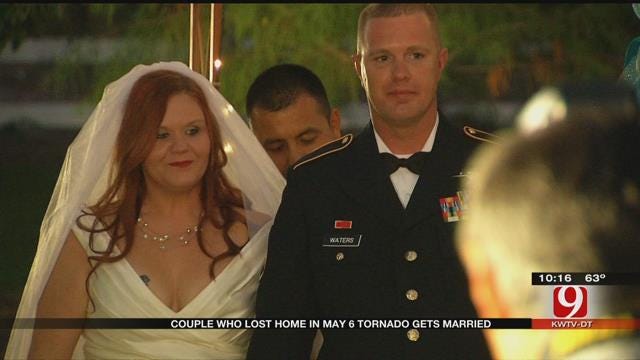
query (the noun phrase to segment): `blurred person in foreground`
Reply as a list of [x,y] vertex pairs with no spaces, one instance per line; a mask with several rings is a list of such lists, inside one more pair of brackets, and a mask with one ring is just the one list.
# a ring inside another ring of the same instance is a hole
[[252,317],[257,285],[264,265],[270,221],[278,207],[284,180],[241,118],[207,79],[177,61],[138,66],[106,88],[102,99],[70,146],[41,229],[37,252],[22,298],[6,354],[8,359],[41,358],[85,358],[244,359],[251,332],[246,329],[213,331],[205,329],[160,330],[98,327],[59,329],[24,327],[27,318],[61,318],[74,319]]
[[[447,122],[438,110],[437,87],[448,58],[448,50],[441,44],[435,9],[430,4],[371,4],[362,11],[358,23],[357,52],[352,59],[369,101],[371,123],[355,138],[347,135],[302,158],[289,173],[282,203],[270,235],[268,259],[257,297],[257,316],[267,318],[345,319],[477,318],[469,296],[466,277],[454,249],[452,237],[457,218],[454,210],[463,164],[478,142]],[[489,353],[480,329],[422,329],[412,328],[325,328],[321,359],[434,359],[489,358]],[[248,359],[308,359],[313,331],[258,329],[252,337]]]
[[288,169],[302,157],[328,142],[334,140],[340,136],[340,111],[336,108],[331,108],[325,89],[320,79],[310,70],[302,66],[293,64],[281,64],[269,68],[260,74],[251,85],[246,96],[246,110],[249,117],[252,130],[282,174],[286,176]]
[[[640,134],[637,121],[617,119],[606,121],[581,121],[575,119],[551,124],[532,133],[520,133],[497,145],[487,145],[472,157],[464,187],[468,209],[456,233],[456,243],[469,277],[471,294],[480,316],[486,318],[548,317],[552,296],[547,287],[531,286],[531,272],[640,272],[640,171]],[[640,359],[640,337],[638,331],[597,329],[587,330],[495,330],[485,330],[494,357],[498,359],[540,358],[595,359]],[[636,286],[592,286],[589,318],[637,318],[640,310],[640,287]]]

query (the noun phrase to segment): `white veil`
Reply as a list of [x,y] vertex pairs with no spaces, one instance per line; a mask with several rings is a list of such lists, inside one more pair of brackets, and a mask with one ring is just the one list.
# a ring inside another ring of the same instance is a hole
[[[121,78],[106,87],[101,100],[68,149],[62,168],[41,226],[37,250],[15,319],[35,318],[38,302],[72,224],[85,206],[92,205],[107,188],[112,156],[128,96],[135,82],[143,75],[158,70],[171,70],[192,78],[203,89],[208,104],[218,123],[225,151],[229,160],[224,170],[230,181],[241,190],[245,197],[245,204],[252,204],[250,208],[273,218],[278,208],[285,180],[244,122],[229,103],[211,84],[206,78],[194,72],[181,62],[162,62],[149,65],[138,65]],[[33,329],[13,328],[5,355],[6,359],[23,359],[28,355]]]

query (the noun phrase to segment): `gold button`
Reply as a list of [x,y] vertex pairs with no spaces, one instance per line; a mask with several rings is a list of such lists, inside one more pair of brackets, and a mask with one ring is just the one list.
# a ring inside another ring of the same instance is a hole
[[412,300],[410,301],[415,301],[418,297],[418,293],[417,291],[413,289],[409,289],[408,291],[407,289],[406,295],[407,299]]
[[416,329],[411,329],[407,331],[407,337],[409,340],[414,342],[418,340],[420,336],[420,334],[418,330]]
[[338,252],[336,255],[336,260],[339,261],[343,260],[344,258],[344,254],[342,252]]
[[417,256],[417,252],[410,250],[405,253],[405,259],[410,262],[412,262],[416,260],[418,255]]

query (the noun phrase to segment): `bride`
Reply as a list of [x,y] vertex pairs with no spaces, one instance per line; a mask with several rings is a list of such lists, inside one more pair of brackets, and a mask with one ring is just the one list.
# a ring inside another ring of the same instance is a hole
[[256,287],[265,262],[267,234],[279,203],[284,180],[260,145],[231,106],[205,78],[178,62],[138,66],[106,88],[102,99],[70,147],[43,222],[37,252],[23,295],[6,353],[6,358],[208,358],[233,359],[245,357],[250,335],[247,330],[208,330],[84,329],[40,329],[21,325],[29,318],[154,318],[253,317]]

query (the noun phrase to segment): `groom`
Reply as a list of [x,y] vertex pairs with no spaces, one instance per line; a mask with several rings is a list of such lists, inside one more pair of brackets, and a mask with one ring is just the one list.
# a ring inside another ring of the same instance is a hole
[[[371,124],[355,139],[347,135],[302,158],[291,170],[280,208],[270,235],[267,263],[257,297],[257,316],[261,318],[348,319],[473,318],[477,316],[469,297],[466,278],[452,243],[453,228],[460,214],[459,181],[463,165],[475,145],[464,133],[448,124],[437,110],[437,86],[449,54],[440,42],[435,11],[429,4],[379,4],[367,6],[360,15],[355,66],[369,101]],[[428,329],[411,327],[404,329],[323,329],[325,341],[319,357],[327,359],[397,359],[490,358],[480,329]],[[313,330],[260,329],[253,334],[248,359],[308,359]]]

